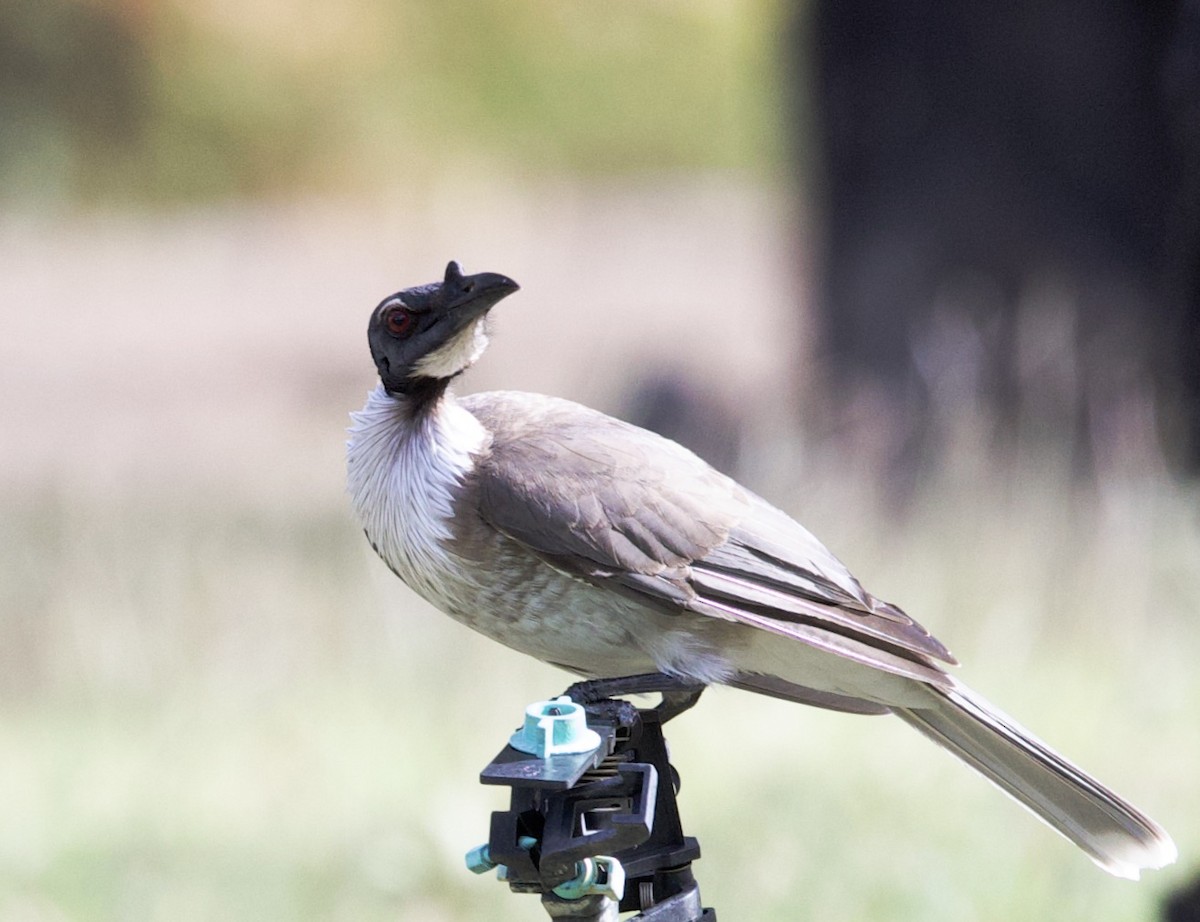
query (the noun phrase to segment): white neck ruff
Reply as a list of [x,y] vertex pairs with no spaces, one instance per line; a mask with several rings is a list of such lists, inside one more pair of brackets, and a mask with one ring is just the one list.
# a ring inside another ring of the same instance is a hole
[[447,393],[432,411],[413,416],[405,398],[391,396],[379,384],[369,395],[363,409],[353,414],[347,447],[348,487],[359,521],[381,557],[411,587],[436,605],[444,598],[446,587],[456,581],[443,578],[454,566],[445,544],[452,538],[455,493],[474,464],[473,456],[485,449],[491,437],[479,421]]

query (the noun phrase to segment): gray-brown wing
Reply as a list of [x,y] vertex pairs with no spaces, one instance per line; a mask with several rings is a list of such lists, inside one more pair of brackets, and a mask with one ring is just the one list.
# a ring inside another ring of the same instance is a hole
[[477,467],[480,513],[486,523],[519,542],[560,570],[670,611],[688,610],[769,630],[888,671],[936,681],[942,673],[930,660],[954,661],[947,649],[897,607],[875,600],[821,543],[794,520],[744,489],[674,442],[571,402],[533,395],[496,392],[465,398],[463,403],[494,435],[490,450]]
[[491,450],[479,463],[481,513],[490,524],[542,554],[561,558],[575,571],[608,575],[621,573],[676,576],[693,561],[725,542],[747,505],[742,490],[675,443],[576,404],[539,396],[501,392],[475,395],[461,401],[493,434]]

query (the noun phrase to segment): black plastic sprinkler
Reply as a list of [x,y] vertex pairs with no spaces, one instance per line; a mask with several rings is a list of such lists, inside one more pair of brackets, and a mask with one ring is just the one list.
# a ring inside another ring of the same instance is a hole
[[[523,725],[481,774],[481,783],[511,786],[510,809],[492,813],[489,841],[466,854],[467,868],[479,874],[494,868],[514,893],[539,893],[550,918],[580,922],[615,922],[619,913],[638,912],[628,922],[716,922],[716,911],[704,908],[690,864],[701,856],[697,839],[683,835],[676,799],[680,779],[670,763],[661,725],[695,703],[701,690],[660,676],[578,683],[557,699],[533,703],[526,710]],[[663,704],[642,710],[612,695],[661,691]]]

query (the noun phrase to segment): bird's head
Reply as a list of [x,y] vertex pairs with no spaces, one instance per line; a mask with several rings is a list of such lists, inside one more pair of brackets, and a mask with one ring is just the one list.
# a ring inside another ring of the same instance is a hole
[[503,298],[520,288],[513,280],[496,273],[463,274],[458,262],[448,263],[443,281],[406,289],[385,298],[372,313],[368,331],[370,349],[384,387],[390,393],[419,397],[440,394],[450,380],[467,369],[480,357],[488,343],[485,322],[489,310]]

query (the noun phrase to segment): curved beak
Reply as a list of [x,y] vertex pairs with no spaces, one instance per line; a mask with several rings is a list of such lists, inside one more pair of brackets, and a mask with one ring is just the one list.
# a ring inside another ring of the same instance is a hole
[[458,263],[451,260],[447,267],[443,284],[443,295],[445,307],[450,310],[470,306],[471,316],[479,316],[508,295],[518,290],[520,286],[514,281],[506,276],[496,273],[480,273],[472,275],[464,275]]

